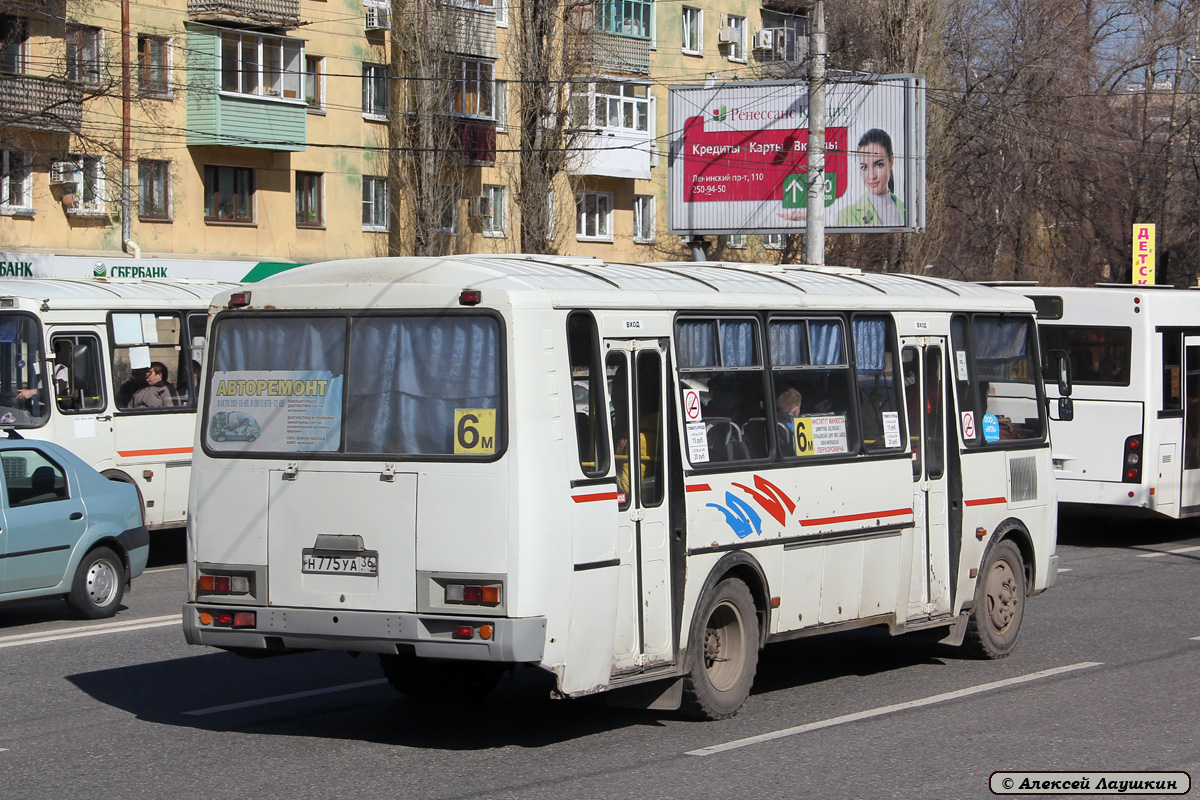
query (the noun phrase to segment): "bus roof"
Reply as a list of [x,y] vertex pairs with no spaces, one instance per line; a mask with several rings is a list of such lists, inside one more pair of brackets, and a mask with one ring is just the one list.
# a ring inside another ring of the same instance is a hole
[[415,285],[431,290],[444,286],[453,302],[463,289],[480,289],[487,301],[490,290],[515,295],[543,295],[546,302],[559,307],[623,308],[636,307],[773,307],[851,307],[952,310],[966,308],[1008,311],[1032,311],[1032,302],[1018,295],[985,286],[917,275],[865,273],[849,268],[717,262],[612,263],[598,259],[524,255],[461,255],[429,258],[396,257],[341,260],[312,264],[275,275],[249,287],[256,307],[264,305],[257,298],[270,297],[269,304],[296,307],[401,307]]
[[68,278],[46,278],[40,279],[0,280],[0,299],[24,300],[47,304],[51,309],[108,307],[125,300],[135,301],[140,304],[160,303],[169,306],[180,304],[194,305],[197,300],[206,302],[219,293],[237,288],[241,284],[216,280],[186,279],[162,280],[156,279]]

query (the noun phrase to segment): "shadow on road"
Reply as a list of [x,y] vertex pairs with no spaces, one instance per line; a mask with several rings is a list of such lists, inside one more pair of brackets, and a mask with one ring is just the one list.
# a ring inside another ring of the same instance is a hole
[[1059,508],[1058,540],[1060,544],[1071,546],[1123,549],[1161,550],[1174,543],[1185,543],[1200,536],[1200,524],[1194,519],[1177,520],[1140,516],[1123,509],[1107,509],[1101,512]]
[[[192,657],[72,675],[67,679],[96,700],[148,721],[203,730],[342,739],[438,750],[479,750],[510,746],[537,748],[620,728],[651,725],[682,719],[678,714],[608,708],[603,694],[565,701],[551,699],[554,677],[535,668],[517,668],[484,700],[454,704],[412,701],[385,684],[375,655],[352,658],[341,652],[317,652],[251,661],[231,654],[209,651]],[[915,636],[890,637],[884,629],[868,629],[772,645],[761,653],[754,695],[780,691],[852,675],[866,675],[961,658],[960,650]],[[255,704],[227,710],[213,710],[239,702]],[[354,685],[367,684],[318,694],[314,690]]]

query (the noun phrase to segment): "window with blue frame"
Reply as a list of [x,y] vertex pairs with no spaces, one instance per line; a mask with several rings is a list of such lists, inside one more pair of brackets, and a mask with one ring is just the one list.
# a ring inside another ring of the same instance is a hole
[[598,29],[607,33],[642,39],[650,39],[653,10],[653,0],[600,0],[596,6]]

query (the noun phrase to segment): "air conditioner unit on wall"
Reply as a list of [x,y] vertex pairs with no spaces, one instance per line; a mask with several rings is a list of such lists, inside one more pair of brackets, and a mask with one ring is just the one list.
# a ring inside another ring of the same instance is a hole
[[493,216],[493,205],[491,196],[486,195],[476,197],[472,210],[472,215],[476,217],[485,218]]
[[77,183],[77,166],[74,162],[68,161],[57,161],[51,163],[50,176],[50,184],[72,184]]
[[368,30],[385,30],[390,29],[390,9],[385,7],[375,6],[368,6],[365,12],[365,28]]
[[718,29],[718,44],[734,44],[740,42],[740,31],[736,28],[728,26],[724,26]]
[[758,50],[769,51],[774,49],[775,33],[774,29],[763,29],[755,32],[753,40],[753,49]]

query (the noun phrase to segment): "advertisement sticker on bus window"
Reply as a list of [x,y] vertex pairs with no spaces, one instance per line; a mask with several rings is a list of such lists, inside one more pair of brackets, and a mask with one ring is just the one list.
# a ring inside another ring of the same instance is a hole
[[803,417],[794,419],[794,442],[797,455],[821,455],[842,454],[848,452],[847,421],[845,415],[830,415],[817,417]]
[[886,448],[892,448],[899,447],[901,443],[899,412],[893,411],[882,413],[883,430]]
[[692,389],[684,389],[682,406],[684,411],[685,422],[690,423],[697,422],[702,420],[702,408],[699,391]]
[[126,344],[140,344],[144,343],[141,318],[140,314],[112,314],[112,330],[115,343],[119,345]]
[[706,426],[701,420],[697,422],[689,422],[686,426],[689,461],[694,464],[709,461],[710,457],[707,441]]
[[968,440],[972,440],[976,437],[975,430],[975,423],[973,411],[966,411],[962,413],[962,430],[964,439]]
[[965,382],[969,380],[969,375],[967,361],[967,355],[966,351],[960,350],[956,352],[958,381]]
[[157,319],[154,314],[141,314],[142,341],[146,343],[158,343],[159,339],[158,336]]
[[248,370],[244,371],[218,371],[212,375],[210,387],[211,399],[209,416],[203,422],[208,444],[212,449],[227,450],[287,452],[327,452],[339,449],[342,423],[342,375],[335,376],[329,371],[283,371]]
[[455,409],[454,453],[465,455],[490,455],[496,453],[496,409]]
[[982,417],[982,430],[983,436],[986,442],[995,442],[1000,440],[1000,425],[997,415],[988,413]]

